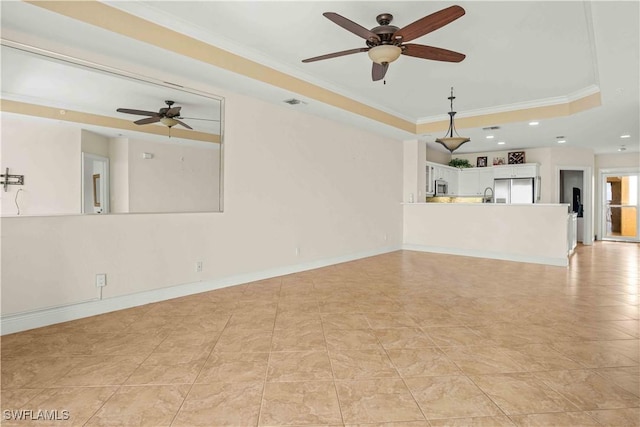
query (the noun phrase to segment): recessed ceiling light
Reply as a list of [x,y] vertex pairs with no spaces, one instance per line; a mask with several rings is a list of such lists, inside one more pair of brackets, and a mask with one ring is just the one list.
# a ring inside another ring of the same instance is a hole
[[494,135],[488,135],[487,134],[486,139],[493,139],[494,137]]
[[559,140],[558,139],[557,143],[562,144],[562,143],[566,143],[566,140],[561,140],[563,139]]
[[623,134],[625,135],[622,135],[619,137],[623,139],[630,138],[630,135],[628,134]]
[[535,126],[539,125],[539,122],[537,121],[533,121],[529,122],[530,127],[531,126]]
[[506,143],[503,141],[501,141],[496,144],[500,145],[504,145]]

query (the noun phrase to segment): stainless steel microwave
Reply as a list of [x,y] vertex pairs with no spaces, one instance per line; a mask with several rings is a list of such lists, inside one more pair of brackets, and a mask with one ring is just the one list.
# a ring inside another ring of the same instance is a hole
[[435,184],[434,188],[435,196],[446,196],[448,193],[448,185],[447,181],[443,180],[435,180]]

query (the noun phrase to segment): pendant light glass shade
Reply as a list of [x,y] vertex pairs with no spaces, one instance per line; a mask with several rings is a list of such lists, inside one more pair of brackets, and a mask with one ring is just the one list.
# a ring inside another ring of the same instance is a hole
[[470,141],[470,138],[462,137],[445,137],[436,139],[436,141],[444,146],[448,150],[452,153],[462,145],[465,143]]
[[445,137],[439,138],[434,141],[439,143],[452,153],[466,142],[470,141],[470,138],[464,137],[460,137],[455,129],[454,118],[456,113],[453,109],[453,101],[455,98],[453,94],[453,86],[451,89],[451,96],[447,98],[450,100],[451,106],[451,111],[448,113],[450,117],[449,128]]

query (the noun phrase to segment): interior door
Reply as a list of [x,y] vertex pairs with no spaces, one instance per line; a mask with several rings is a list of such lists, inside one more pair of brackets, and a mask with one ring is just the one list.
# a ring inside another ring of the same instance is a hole
[[602,187],[604,200],[603,199],[602,230],[604,240],[640,241],[638,227],[639,218],[638,213],[638,197],[639,193],[638,183],[639,173],[616,174],[608,173],[603,175]]

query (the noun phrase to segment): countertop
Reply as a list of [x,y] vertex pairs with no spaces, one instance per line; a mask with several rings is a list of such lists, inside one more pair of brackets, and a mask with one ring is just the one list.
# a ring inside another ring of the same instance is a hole
[[555,207],[564,206],[567,210],[567,214],[570,213],[569,209],[570,205],[565,203],[541,203],[519,204],[493,203],[470,202],[462,201],[458,201],[456,202],[413,202],[415,203],[404,202],[400,203],[403,205],[410,206],[412,205],[417,206],[445,206],[449,205],[464,206],[482,206],[505,207],[507,208],[512,207]]

